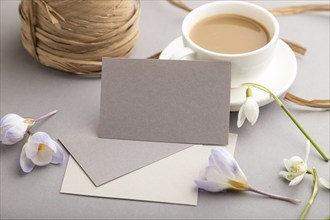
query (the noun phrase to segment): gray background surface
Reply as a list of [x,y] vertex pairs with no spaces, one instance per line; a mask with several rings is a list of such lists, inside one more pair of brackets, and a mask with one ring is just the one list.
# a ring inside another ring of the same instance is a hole
[[[305,150],[305,138],[276,104],[273,103],[261,108],[258,122],[252,127],[247,124],[240,129],[236,128],[237,113],[231,113],[230,133],[239,133],[235,156],[241,167],[249,178],[250,184],[256,188],[279,194],[295,197],[304,201],[299,205],[293,205],[285,202],[273,200],[249,193],[230,192],[221,194],[200,193],[199,204],[195,207],[145,202],[97,198],[59,194],[66,163],[59,166],[49,166],[36,169],[28,175],[22,173],[18,164],[22,143],[12,146],[2,146],[0,151],[1,175],[1,218],[8,219],[174,219],[298,219],[311,194],[312,180],[308,175],[299,186],[291,187],[277,174],[284,169],[282,159],[297,155],[304,158]],[[23,48],[20,41],[20,25],[18,13],[19,1],[11,0],[5,1],[1,0],[1,116],[11,112],[27,116],[37,116],[55,109],[61,111],[45,123],[34,129],[47,132],[54,138],[73,132],[78,129],[88,129],[92,126],[97,127],[100,95],[100,79],[85,79],[63,72],[45,67],[37,63]],[[329,15],[325,13],[310,13],[301,15],[279,17],[282,37],[298,42],[309,49],[305,57],[298,56],[298,77],[289,92],[308,99],[329,99]],[[144,58],[164,48],[167,44],[180,35],[180,24],[187,13],[170,5],[164,1],[142,1],[142,15],[140,25],[140,38],[132,57]],[[329,112],[321,111],[309,111],[298,109],[290,105],[293,114],[329,155]],[[329,192],[321,189],[306,219],[325,219],[329,214],[330,201]],[[312,149],[309,161],[309,167],[315,166],[320,175],[329,179],[329,164],[322,161],[316,151]],[[255,3],[268,8],[295,4],[314,3],[317,1],[259,1]],[[206,3],[203,1],[185,1],[193,7]]]

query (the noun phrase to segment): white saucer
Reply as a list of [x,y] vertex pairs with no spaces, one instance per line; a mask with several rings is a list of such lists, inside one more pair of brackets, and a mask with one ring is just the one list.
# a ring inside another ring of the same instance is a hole
[[[295,55],[291,49],[286,43],[279,39],[276,51],[276,53],[267,70],[258,78],[250,81],[252,83],[256,83],[264,86],[271,90],[276,96],[280,96],[286,92],[290,87],[293,83],[296,77],[297,71],[297,63]],[[230,108],[232,112],[238,111],[240,107],[244,102],[246,98],[245,93],[246,88],[242,87],[239,88],[231,89]],[[178,37],[169,44],[162,52],[159,59],[169,59],[172,54],[178,50],[183,47],[182,37]],[[266,105],[274,100],[266,93],[257,89],[253,88],[253,96],[257,101],[260,107]]]

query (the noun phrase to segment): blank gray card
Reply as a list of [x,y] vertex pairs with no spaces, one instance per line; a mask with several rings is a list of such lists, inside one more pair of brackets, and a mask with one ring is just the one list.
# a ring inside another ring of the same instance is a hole
[[103,58],[100,119],[99,130],[99,137],[103,138],[133,140],[163,142],[199,144],[224,145],[228,144],[230,101],[230,63],[214,61],[189,61],[159,60],[125,59]]

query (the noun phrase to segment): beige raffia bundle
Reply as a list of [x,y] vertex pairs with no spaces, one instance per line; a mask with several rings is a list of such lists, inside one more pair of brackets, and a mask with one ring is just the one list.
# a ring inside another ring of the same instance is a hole
[[126,57],[135,46],[138,35],[138,23],[140,12],[140,5],[139,1],[131,0],[21,0],[19,11],[20,12],[22,41],[24,47],[31,55],[41,63],[48,66],[70,72],[90,76],[99,75],[102,63],[101,62],[102,57]]

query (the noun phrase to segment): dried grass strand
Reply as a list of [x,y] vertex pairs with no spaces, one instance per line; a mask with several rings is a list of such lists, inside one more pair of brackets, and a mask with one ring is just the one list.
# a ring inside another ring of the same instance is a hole
[[188,12],[192,11],[192,8],[191,8],[183,2],[180,0],[168,0],[169,3]]
[[306,54],[307,49],[304,47],[292,41],[290,41],[286,39],[282,38],[282,39],[294,52],[303,56]]
[[298,105],[315,108],[318,108],[326,110],[330,110],[330,100],[307,100],[294,95],[290,93],[286,93],[284,99],[289,101]]
[[292,6],[280,7],[269,9],[268,9],[273,15],[278,16],[291,15],[304,13],[309,12],[328,11],[330,11],[330,5],[328,4],[312,4],[310,5],[300,5]]

